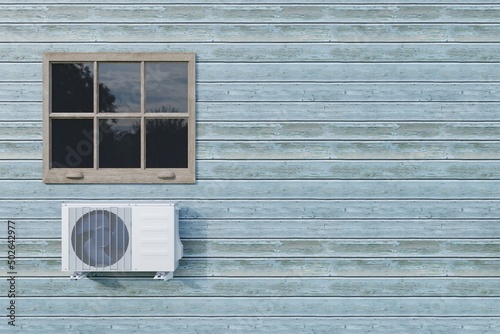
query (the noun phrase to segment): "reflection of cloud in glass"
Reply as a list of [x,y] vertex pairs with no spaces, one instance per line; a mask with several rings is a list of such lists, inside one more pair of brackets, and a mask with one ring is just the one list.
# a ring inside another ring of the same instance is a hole
[[146,79],[145,83],[146,97],[146,112],[188,112],[188,62],[147,62],[145,65]]
[[[99,65],[99,83],[107,87],[115,98],[114,104],[116,112],[140,112],[141,94],[140,63],[107,63],[101,62]],[[100,112],[104,111],[103,106],[100,106]]]

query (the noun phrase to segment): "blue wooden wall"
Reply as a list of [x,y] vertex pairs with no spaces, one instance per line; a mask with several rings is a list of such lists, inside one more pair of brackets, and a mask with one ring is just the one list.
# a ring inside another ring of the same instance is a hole
[[[500,333],[500,2],[476,0],[347,1],[265,0],[160,1],[102,0],[68,1],[0,0],[0,228],[2,260],[0,295],[0,332],[11,329],[7,326],[6,219],[17,222],[17,330],[21,333],[152,333],[157,330],[173,333]],[[70,52],[98,51],[129,52],[154,51],[193,52],[197,54],[197,181],[195,185],[44,185],[41,180],[41,63],[43,51]],[[178,199],[182,208],[180,226],[186,254],[171,282],[151,281],[151,273],[121,277],[102,275],[75,282],[60,270],[60,206],[62,201],[96,199]]]

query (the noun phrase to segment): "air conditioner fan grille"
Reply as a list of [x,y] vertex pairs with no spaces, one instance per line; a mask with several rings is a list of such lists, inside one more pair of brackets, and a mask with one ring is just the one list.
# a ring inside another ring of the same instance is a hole
[[110,266],[118,262],[124,255],[129,245],[129,233],[125,224],[122,219],[115,214],[107,210],[101,209],[97,210],[93,210],[81,216],[75,224],[72,231],[71,242],[72,247],[78,258],[86,264],[93,267],[105,267]]

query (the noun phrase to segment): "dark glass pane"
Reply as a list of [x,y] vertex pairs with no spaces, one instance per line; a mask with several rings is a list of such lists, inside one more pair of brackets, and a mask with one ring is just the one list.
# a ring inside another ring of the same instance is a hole
[[51,65],[51,90],[52,94],[51,98],[52,112],[93,112],[93,63],[59,63]]
[[98,71],[99,75],[99,112],[141,112],[141,92],[140,63],[99,63]]
[[101,119],[99,122],[99,168],[141,168],[141,150],[140,119]]
[[146,112],[188,112],[188,62],[147,62],[145,65],[146,79],[145,83],[146,97]]
[[146,168],[188,168],[188,124],[186,119],[146,119]]
[[52,160],[51,162],[52,168],[93,168],[93,119],[53,119],[51,123],[51,133],[52,131],[51,148]]

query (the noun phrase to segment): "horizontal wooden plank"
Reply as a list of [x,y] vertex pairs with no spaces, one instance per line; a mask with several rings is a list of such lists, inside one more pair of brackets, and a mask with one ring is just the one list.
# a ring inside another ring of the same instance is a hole
[[41,121],[43,113],[42,112],[42,102],[0,102],[0,120],[5,121],[18,121],[22,122],[37,121]]
[[261,83],[240,83],[236,85],[232,83],[206,83],[197,85],[197,101],[208,101],[220,102],[224,101],[245,102],[251,101],[262,102],[302,102],[306,101],[337,102],[341,101],[350,102],[368,101],[389,102],[400,102],[404,101],[413,102],[429,101],[440,102],[460,102],[483,101],[487,102],[500,101],[500,84],[494,83],[392,83]]
[[494,122],[500,120],[498,109],[498,103],[480,102],[407,102],[403,103],[391,102],[316,102],[197,102],[197,120],[202,121],[236,121],[240,120],[249,121],[322,121],[407,121],[444,121],[448,122],[459,121],[490,121]]
[[[349,219],[353,220],[370,219],[445,219],[451,220],[458,219],[497,219],[500,215],[500,200],[442,200],[436,199],[418,200],[321,200],[185,200],[179,201],[181,219],[283,219]],[[61,209],[61,200],[0,200],[0,219],[60,219]],[[82,194],[82,200],[92,201],[93,197],[86,197]],[[141,201],[143,199],[131,197],[129,200]]]
[[[381,220],[371,219],[361,220],[309,219],[287,220],[265,219],[233,220],[224,220],[182,219],[180,223],[180,238],[199,238],[203,239],[220,238],[259,238],[263,239],[276,238],[375,238],[383,239],[392,238],[421,238],[425,239],[440,238],[500,238],[500,223],[496,220],[432,220],[428,219],[406,220]],[[53,238],[60,238],[60,223],[58,221],[47,227],[43,234],[37,234],[35,227],[33,233],[29,224],[19,224],[22,231],[29,230],[22,234],[28,238],[40,237]]]
[[[500,115],[497,102],[408,102],[402,103],[390,102],[240,102],[197,102],[197,120],[201,122],[240,121],[307,121],[344,122],[353,121],[394,122],[420,122],[424,121],[457,122],[472,122],[487,121],[496,122],[500,121]],[[42,120],[42,102],[2,102],[0,106],[0,120],[26,122]]]
[[42,180],[42,162],[39,160],[26,161],[6,160],[0,160],[0,180],[16,179],[33,180]]
[[0,161],[5,159],[10,160],[25,160],[42,159],[42,141],[11,141],[9,142],[0,142]]
[[331,82],[344,81],[351,82],[355,81],[364,82],[384,82],[388,81],[405,82],[430,82],[435,81],[439,82],[482,81],[498,81],[500,77],[499,71],[500,65],[488,63],[391,63],[286,63],[236,63],[200,63],[197,68],[197,79],[201,82],[215,82],[234,81],[238,82],[267,81],[320,82],[320,81]]
[[297,43],[293,41],[285,43],[229,43],[203,42],[191,43],[187,41],[170,43],[163,41],[158,41],[154,43],[147,43],[128,41],[124,43],[90,42],[67,42],[50,40],[46,42],[35,41],[18,43],[18,41],[0,42],[0,47],[3,51],[0,55],[0,62],[41,62],[43,52],[163,52],[196,52],[198,63],[209,62],[305,62],[342,62],[346,63],[373,62],[460,62],[491,62],[496,63],[500,62],[500,45],[496,43],[425,43],[370,43],[366,41],[358,43]]
[[[204,140],[414,140],[418,139],[423,140],[441,139],[452,140],[495,140],[499,138],[500,130],[500,123],[485,122],[466,123],[462,122],[458,123],[407,122],[403,123],[391,122],[392,123],[358,122],[354,123],[346,122],[339,123],[335,122],[244,122],[240,123],[232,122],[215,123],[211,122],[200,122],[197,126],[197,140]],[[6,126],[5,136],[6,140],[28,136],[37,137],[31,133],[42,124],[18,124],[18,128],[12,123],[0,123],[0,130]],[[15,132],[12,128],[19,129],[19,135]],[[30,133],[24,127],[29,127]]]
[[[226,201],[181,201],[181,216],[187,218],[291,218],[332,218],[336,219],[347,218],[351,219],[362,218],[432,218],[436,219],[473,218],[491,218],[500,216],[500,201],[494,200],[455,200],[451,201],[434,199],[436,200],[333,200],[300,200],[278,201],[264,200],[240,201],[236,200]],[[6,208],[2,204],[15,203],[16,201],[0,203],[0,213]]]
[[[312,239],[321,238],[343,238],[360,239],[367,238],[384,240],[389,239],[434,239],[438,238],[463,239],[500,238],[500,224],[498,219],[476,220],[465,219],[461,220],[423,219],[390,220],[378,219],[355,220],[347,219],[343,220],[329,219],[251,219],[237,220],[181,219],[179,223],[179,232],[181,239],[243,239],[250,238],[266,240],[284,238],[308,238]],[[46,220],[32,219],[15,219],[16,234],[21,238],[42,239],[57,239],[61,237],[61,219]],[[7,231],[7,220],[0,220],[0,231]]]
[[[410,160],[461,159],[469,160],[496,159],[500,156],[500,144],[495,141],[465,141],[453,142],[411,141],[407,142],[397,141],[314,141],[276,142],[240,141],[229,142],[223,141],[213,141],[211,142],[201,142],[197,144],[197,159],[206,160],[222,159],[229,160],[321,160],[325,159],[352,160],[401,160],[406,159]],[[5,147],[5,154],[9,154],[8,147]],[[0,148],[4,145],[0,141]]]
[[[322,102],[420,102],[424,101],[443,102],[491,102],[500,101],[500,83],[366,83],[268,83],[240,83],[236,85],[232,83],[209,83],[197,84],[197,101],[204,102],[311,102],[317,101]],[[0,102],[41,102],[41,83],[0,83]]]
[[[385,277],[491,277],[498,278],[500,274],[500,260],[495,258],[477,259],[430,258],[420,259],[416,258],[394,259],[366,259],[362,258],[336,259],[301,258],[291,259],[254,259],[228,258],[212,259],[208,258],[190,259],[180,259],[179,266],[175,272],[174,277],[280,277]],[[17,277],[64,277],[68,278],[71,273],[61,271],[61,260],[52,258],[16,259],[16,265]],[[149,272],[135,273],[94,273],[93,275],[105,277],[146,277],[151,280],[155,273]],[[6,259],[2,258],[0,263],[5,269],[7,266]],[[5,272],[0,272],[0,277],[9,277]]]
[[5,142],[0,142],[0,160],[6,159],[9,160],[25,160],[42,159],[42,141],[13,141],[7,142],[3,141]]
[[[201,160],[197,162],[197,180],[314,180],[318,179],[325,180],[426,180],[436,179],[441,180],[500,180],[500,161],[491,160],[475,161],[455,161],[451,160],[435,161],[418,161],[413,160],[403,161],[340,161],[330,160],[308,161],[277,161]],[[2,160],[0,164],[0,180],[42,180],[41,160],[26,161],[14,160]]]
[[[199,62],[197,66],[197,82],[247,82],[262,81],[285,82],[289,81],[298,82],[399,82],[449,82],[500,81],[500,75],[498,70],[500,65],[492,63],[360,63],[306,63],[302,62],[290,63],[207,63]],[[42,67],[41,63],[0,63],[0,70],[3,74],[0,80],[2,82],[20,82],[27,81],[40,82]]]
[[20,278],[16,280],[16,292],[18,296],[25,297],[134,297],[215,297],[219,296],[232,297],[389,297],[498,297],[500,283],[498,278],[200,278],[174,278],[166,284],[158,284],[149,278],[124,278],[96,277],[90,276],[90,279],[84,279],[78,282],[71,281],[67,277],[53,278]]
[[42,101],[42,87],[40,82],[26,83],[10,83],[0,82],[0,101],[5,102],[38,102]]
[[[426,0],[371,0],[370,3],[393,4],[455,4],[454,0],[438,0],[434,1]],[[165,4],[206,4],[206,1],[200,0],[186,0],[182,1],[176,0],[148,0],[147,4],[154,4],[158,3]],[[255,0],[251,3],[266,4],[304,4],[304,0]],[[329,0],[314,0],[313,4],[344,4],[342,3],[352,4],[356,3],[361,4],[366,4],[367,0],[350,0],[341,2]],[[19,2],[15,2],[12,0],[0,0],[0,3],[9,4],[46,4],[46,1],[40,0],[23,0]],[[90,3],[103,4],[102,0],[90,0],[86,1],[78,0],[70,3],[75,4],[86,4]],[[135,4],[138,2],[131,0],[110,0],[105,3]],[[464,0],[460,3],[464,4],[473,3],[484,4],[486,0]],[[210,4],[228,4],[227,0],[211,0]],[[238,4],[248,4],[248,0],[231,0],[231,3]],[[52,0],[51,3],[58,4],[62,3],[67,4],[67,0]],[[496,0],[490,0],[489,3],[495,4]]]
[[181,184],[159,184],[146,186],[134,184],[116,184],[111,187],[107,184],[69,184],[64,186],[44,184],[38,180],[31,181],[0,181],[0,199],[42,199],[79,200],[84,193],[86,198],[91,198],[96,200],[117,199],[129,199],[131,194],[143,200],[161,198],[179,200],[210,199],[229,200],[242,199],[294,199],[298,200],[315,199],[337,199],[342,200],[359,199],[363,200],[380,199],[500,199],[500,181],[494,180],[481,181],[451,180],[446,181],[408,180],[397,181],[391,180],[372,181],[368,180],[240,180],[200,180],[194,185],[188,186]]
[[426,334],[430,332],[437,334],[462,333],[490,334],[500,328],[498,317],[426,317],[422,318],[414,317],[385,317],[381,318],[365,317],[322,317],[288,317],[284,318],[262,317],[211,317],[207,318],[199,317],[144,317],[122,318],[111,317],[107,318],[99,317],[95,318],[55,317],[42,318],[38,317],[23,317],[16,320],[16,326],[11,333],[36,334],[42,331],[60,333],[67,333],[78,330],[84,332],[128,333],[139,330],[147,332],[164,331],[195,334],[201,332],[209,334],[232,333],[273,333],[278,334],[301,333],[327,333],[333,331],[351,334],[386,334],[407,332],[417,334]]
[[[342,257],[388,258],[399,257],[403,258],[410,257],[455,257],[459,258],[476,257],[486,258],[491,257],[499,257],[500,249],[500,242],[496,239],[466,240],[407,240],[374,240],[322,239],[312,240],[302,239],[298,240],[288,239],[275,240],[271,239],[263,240],[258,239],[238,240],[216,240],[210,241],[186,239],[183,242],[186,257],[233,257],[238,258],[255,257],[271,258],[278,257],[284,258],[305,257]],[[58,242],[55,242],[54,255],[60,255]],[[51,247],[47,244],[47,254],[51,252]],[[35,248],[35,253],[40,255],[39,251]],[[27,254],[31,254],[29,250],[25,250]],[[37,245],[39,241],[32,241]]]
[[[17,297],[15,306],[23,310],[24,316],[52,316],[74,316],[77,309],[79,317],[136,316],[284,316],[290,317],[313,316],[416,316],[498,316],[497,310],[500,305],[500,298],[448,298],[444,297],[396,298],[381,297],[365,298],[319,297],[294,297],[282,298],[278,297],[246,298],[237,297],[229,298],[205,297],[196,297],[184,298],[180,297],[162,298],[145,297],[135,298],[121,298],[119,304],[115,299],[103,297],[61,298],[55,298]],[[6,298],[2,296],[1,300],[5,302]]]
[[[234,141],[230,142],[222,141],[211,141],[209,142],[198,142],[197,147],[197,159],[206,160],[214,159],[239,160],[319,160],[327,159],[332,160],[391,160],[395,159],[402,160],[422,160],[445,159],[484,160],[497,159],[500,155],[500,143],[496,141],[442,141],[438,142],[426,141],[385,141],[304,141],[280,142]],[[7,143],[0,142],[0,158],[3,150],[7,155],[12,150],[7,146],[2,150]]]
[[310,43],[315,42],[393,42],[397,43],[410,42],[461,42],[465,43],[474,42],[492,43],[500,41],[500,25],[494,24],[398,24],[394,23],[382,24],[330,24],[326,23],[316,24],[226,24],[222,23],[206,24],[193,23],[184,25],[174,24],[122,24],[49,24],[45,23],[35,24],[0,24],[0,42],[52,42],[56,39],[60,42],[173,42],[302,42]]
[[[197,143],[197,160],[204,160],[326,160],[446,160],[450,159],[471,160],[498,160],[500,156],[500,143],[496,141],[389,141],[300,141],[287,142],[279,141],[274,142],[256,141],[208,141]],[[0,141],[0,160],[41,160],[42,141]]]
[[210,2],[210,5],[126,5],[122,4],[118,6],[101,4],[97,5],[72,5],[62,4],[55,6],[47,5],[39,6],[1,5],[0,10],[0,22],[19,23],[29,22],[44,23],[72,23],[76,22],[103,23],[140,23],[144,22],[159,23],[213,22],[253,23],[322,22],[364,23],[397,22],[415,23],[430,22],[467,22],[496,23],[500,10],[498,6],[490,5],[477,6],[425,5],[418,6],[412,5],[322,5],[310,5],[306,4],[294,5],[228,5],[222,4],[217,6]]
[[[324,239],[324,236],[317,236],[321,239],[229,239],[217,240],[183,239],[184,258],[298,258],[411,258],[416,257],[421,258],[434,257],[449,258],[500,258],[500,239],[424,239],[403,239],[395,240],[387,239],[383,240],[375,239]],[[52,257],[57,258],[61,257],[61,240],[18,239],[16,241],[16,258]],[[0,239],[0,244],[7,250],[7,239]]]
[[[470,179],[493,180],[500,179],[500,161],[421,161],[416,160],[398,161],[337,161],[333,160],[311,161],[240,161],[236,160],[230,161],[216,161],[202,160],[197,163],[197,180],[210,179],[275,179],[279,180],[294,179],[361,179],[365,180],[374,179],[401,180],[410,179],[458,179],[465,180]],[[0,178],[3,170],[6,178],[20,178],[17,173],[11,174],[8,163],[0,164]]]
[[0,70],[3,74],[1,79],[0,77],[0,82],[13,82],[36,81],[40,81],[42,76],[41,67],[41,63],[0,63]]
[[213,62],[329,62],[357,63],[362,62],[409,62],[457,62],[463,63],[472,62],[487,62],[498,63],[500,59],[498,52],[500,48],[497,43],[474,43],[470,44],[456,43],[434,43],[430,44],[414,43],[340,43],[336,44],[324,43],[254,43],[248,44],[220,43],[167,43],[163,42],[151,43],[108,43],[104,42],[98,43],[70,43],[48,41],[48,42],[0,43],[1,46],[7,53],[0,55],[0,61],[41,62],[43,51],[59,52],[163,52],[167,50],[171,52],[196,52],[198,63]]
[[41,122],[30,122],[27,121],[23,122],[0,122],[0,140],[42,140],[42,126]]
[[[197,126],[196,137],[198,141],[211,140],[326,140],[497,140],[500,133],[500,122],[455,122],[451,123],[437,122],[392,122],[386,123],[372,122],[273,122],[199,122]],[[0,122],[0,140],[42,140],[42,122]]]

